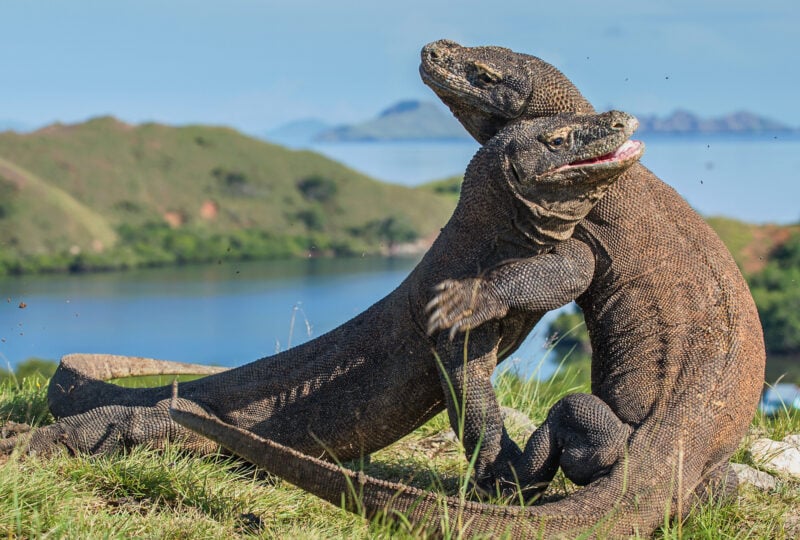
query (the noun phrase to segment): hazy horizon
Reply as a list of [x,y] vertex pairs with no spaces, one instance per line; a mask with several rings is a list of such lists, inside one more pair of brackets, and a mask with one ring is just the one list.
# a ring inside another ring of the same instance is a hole
[[676,109],[686,109],[704,117],[720,116],[744,109],[795,127],[800,126],[800,109],[795,104],[799,71],[792,68],[800,50],[795,34],[800,22],[800,7],[794,2],[767,0],[756,4],[740,1],[676,2],[654,5],[625,0],[610,0],[601,4],[573,0],[541,5],[519,0],[504,2],[502,9],[471,0],[455,5],[437,1],[413,1],[395,5],[304,0],[288,3],[233,0],[225,3],[145,0],[105,3],[89,0],[55,3],[38,0],[6,0],[0,28],[0,59],[5,67],[0,86],[0,120],[34,128],[55,122],[72,123],[108,114],[130,123],[153,121],[174,125],[198,123],[230,126],[249,133],[261,133],[295,120],[316,118],[335,124],[355,123],[375,116],[388,105],[404,99],[437,100],[418,77],[419,50],[426,42],[445,37],[467,45],[496,44],[540,56],[566,73],[599,109],[619,108],[640,114],[666,116]]

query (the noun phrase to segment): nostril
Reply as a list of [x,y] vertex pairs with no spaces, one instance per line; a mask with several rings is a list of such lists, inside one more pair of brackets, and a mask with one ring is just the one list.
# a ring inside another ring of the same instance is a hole
[[625,124],[621,122],[616,122],[612,125],[612,129],[619,130],[621,130],[625,128]]

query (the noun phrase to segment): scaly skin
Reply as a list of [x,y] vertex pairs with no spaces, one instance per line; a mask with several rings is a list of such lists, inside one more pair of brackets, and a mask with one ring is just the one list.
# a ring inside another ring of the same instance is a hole
[[[623,113],[613,112],[589,118],[555,117],[512,125],[476,154],[467,171],[464,191],[454,214],[426,256],[396,290],[357,317],[317,339],[284,352],[229,371],[180,384],[181,396],[212,416],[304,452],[344,460],[360,457],[390,444],[444,409],[444,386],[463,377],[463,346],[455,349],[446,336],[427,336],[425,307],[437,282],[471,276],[478,268],[490,268],[510,257],[525,257],[546,251],[570,236],[575,225],[585,216],[619,174],[637,160],[643,146],[626,141],[636,126],[635,119]],[[75,453],[98,453],[145,443],[159,447],[166,439],[179,440],[189,449],[207,452],[217,447],[172,422],[167,411],[170,387],[126,389],[94,379],[81,378],[90,359],[73,358],[63,364],[50,387],[51,402],[79,412],[35,431],[28,442],[29,452],[48,453],[64,447]],[[471,366],[490,371],[499,360],[506,357],[528,332],[527,316],[511,315],[479,332],[470,341]],[[607,154],[622,147],[630,151],[610,162],[567,167],[572,162]],[[477,464],[482,477],[491,478],[495,456],[482,455]],[[492,391],[487,379],[473,378],[483,391]],[[567,134],[574,144],[560,146],[554,140]],[[0,441],[0,450],[11,451],[15,440]],[[167,367],[157,362],[139,372]],[[502,428],[491,436],[508,438]],[[497,411],[496,399],[486,405]],[[467,421],[483,423],[482,416]]]
[[[679,426],[646,443],[675,448],[703,463],[696,475],[686,470],[681,486],[695,486],[699,496],[720,488],[719,481],[727,478],[727,461],[743,436],[755,410],[763,383],[765,355],[761,327],[752,297],[730,254],[710,227],[669,187],[638,162],[631,167],[577,228],[574,240],[582,243],[580,254],[567,254],[554,264],[541,259],[503,264],[481,276],[440,284],[441,293],[432,303],[431,331],[448,328],[452,334],[477,326],[512,309],[539,310],[543,298],[575,299],[583,310],[594,353],[592,365],[592,394],[598,398],[597,414],[606,415],[606,405],[618,420],[635,431],[628,444],[637,442],[637,431],[654,430],[658,424]],[[420,71],[423,79],[449,107],[466,128],[480,124],[481,130],[470,130],[480,142],[510,123],[549,114],[541,104],[541,94],[551,92],[556,110],[584,113],[593,109],[571,82],[554,68],[547,70],[538,58],[497,47],[464,47],[443,39],[422,48]],[[602,460],[576,470],[575,444],[544,444],[550,430],[572,438],[585,421],[567,427],[564,420],[533,435],[521,460],[511,444],[495,453],[523,470],[543,454],[551,471],[557,458],[568,477],[574,471],[581,483],[606,472]],[[582,293],[571,298],[563,294],[562,273],[571,276],[593,276],[577,287]],[[474,77],[475,70],[492,72],[492,78]],[[683,431],[692,434],[694,443],[685,447]],[[524,82],[525,73],[545,74]],[[616,423],[608,420],[608,430],[620,430]],[[652,459],[645,451],[640,459]]]
[[[582,307],[592,342],[592,395],[571,395],[555,404],[546,421],[530,438],[523,454],[509,438],[486,437],[480,455],[496,455],[491,468],[502,482],[509,470],[521,480],[523,489],[536,489],[550,480],[559,465],[573,481],[590,485],[560,501],[524,508],[465,503],[398,484],[392,484],[327,464],[174,405],[172,415],[180,422],[302,488],[353,511],[403,513],[411,524],[439,528],[444,519],[463,524],[463,534],[509,535],[514,538],[627,537],[635,533],[648,535],[668,516],[683,517],[697,494],[701,497],[722,486],[728,474],[727,461],[745,433],[754,412],[763,382],[765,354],[761,327],[752,297],[730,254],[712,230],[681,197],[640,164],[630,167],[576,229],[573,238],[538,256],[508,260],[482,272],[440,283],[430,307],[429,331],[436,335],[463,336],[462,331],[479,332],[512,314],[528,313],[530,325],[548,308],[574,299]],[[429,44],[422,50],[422,78],[448,104],[456,116],[481,143],[506,124],[553,113],[540,105],[538,96],[549,91],[558,110],[586,110],[591,106],[565,77],[536,58],[497,47],[465,48],[447,40]],[[497,433],[501,420],[491,410],[483,423],[467,423],[464,443],[479,435]],[[472,399],[467,392],[466,417],[477,413],[489,398]],[[468,376],[481,378],[480,370],[469,369],[477,357],[469,356]],[[467,377],[465,386],[472,391],[483,388]],[[451,399],[447,406],[452,412],[458,405]],[[546,78],[525,77],[538,72]]]

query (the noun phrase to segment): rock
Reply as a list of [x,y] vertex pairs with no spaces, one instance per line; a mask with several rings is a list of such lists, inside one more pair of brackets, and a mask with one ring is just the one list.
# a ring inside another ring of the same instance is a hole
[[731,463],[731,468],[735,474],[739,483],[752,485],[759,489],[766,491],[770,491],[776,488],[777,482],[775,478],[766,472],[759,471],[747,465],[735,463]]
[[800,449],[800,434],[791,434],[784,437],[783,441],[787,443]]
[[526,440],[535,430],[537,426],[533,423],[527,415],[513,408],[502,406],[501,408],[501,412],[506,428],[523,432]]
[[796,446],[785,441],[775,441],[765,438],[761,438],[752,443],[749,450],[753,460],[757,464],[782,474],[786,474],[800,478],[800,447]]

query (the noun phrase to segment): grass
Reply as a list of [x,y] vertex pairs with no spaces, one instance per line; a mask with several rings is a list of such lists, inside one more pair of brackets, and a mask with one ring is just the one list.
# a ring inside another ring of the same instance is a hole
[[[94,239],[105,246],[112,246],[117,240],[116,232],[100,215],[78,201],[67,192],[4,159],[0,158],[0,170],[4,175],[13,177],[20,186],[16,191],[17,203],[27,212],[31,212],[30,219],[14,221],[15,234],[30,241],[31,235],[36,236],[37,229],[46,228],[54,234],[25,247],[35,252],[57,247],[59,242],[72,241],[83,249],[90,249],[90,245],[84,238]],[[0,223],[6,226],[5,220]]]
[[[0,464],[0,536],[27,538],[62,537],[78,538],[416,538],[420,535],[406,526],[367,521],[347,513],[235,459],[221,456],[199,457],[183,454],[173,446],[160,452],[140,447],[123,454],[101,457],[12,458]],[[745,486],[734,504],[707,504],[694,510],[683,524],[668,523],[655,534],[657,538],[671,539],[686,538],[774,539],[791,538],[798,532],[796,516],[800,515],[800,482],[782,479],[772,493]],[[462,489],[468,467],[458,444],[442,433],[450,426],[443,413],[394,445],[373,455],[370,463],[362,464],[367,474],[453,494]],[[510,374],[497,378],[496,389],[500,402],[528,414],[537,423],[542,421],[550,405],[562,395],[588,389],[586,366],[569,365],[549,382],[523,381]],[[41,425],[53,421],[46,409],[44,379],[32,377],[17,381],[7,381],[0,386],[0,423],[7,419]],[[780,439],[787,433],[800,433],[800,415],[786,411],[773,418],[755,417],[748,439],[764,436]],[[560,476],[553,484],[556,493],[576,489]],[[748,464],[748,455],[741,449],[733,459]],[[510,432],[519,441],[523,433]]]

